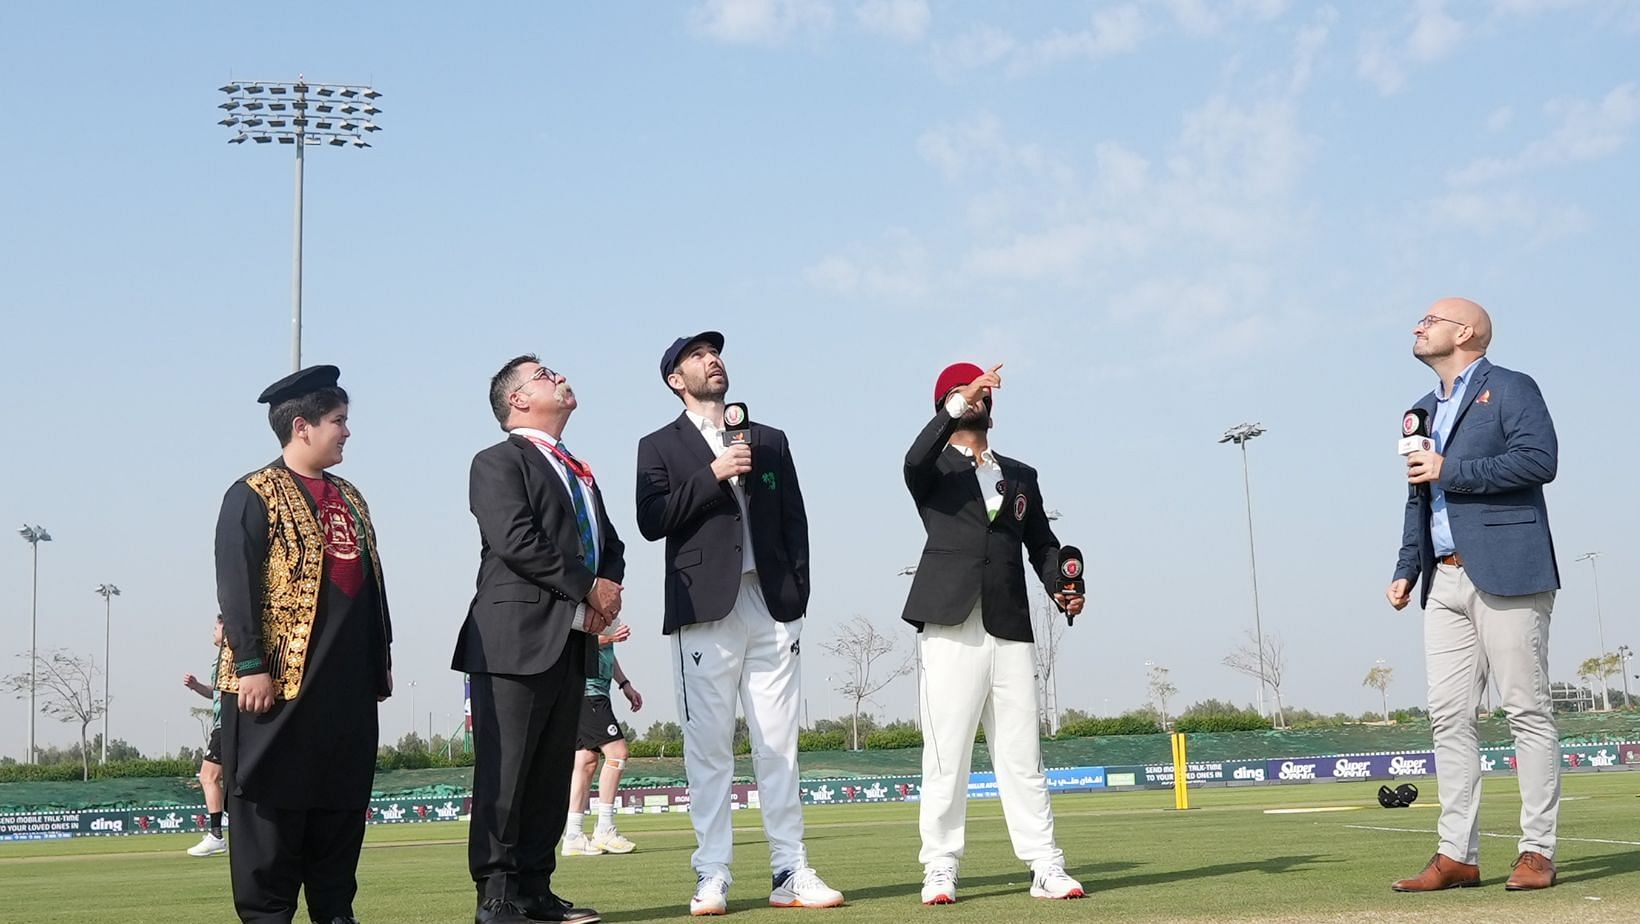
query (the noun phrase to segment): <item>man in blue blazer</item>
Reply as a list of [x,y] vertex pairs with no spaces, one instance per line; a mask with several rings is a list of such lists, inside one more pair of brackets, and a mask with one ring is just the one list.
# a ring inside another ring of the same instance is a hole
[[1426,666],[1441,810],[1438,851],[1420,875],[1393,883],[1395,891],[1418,892],[1479,885],[1478,820],[1481,775],[1476,713],[1488,676],[1496,681],[1515,739],[1522,806],[1519,853],[1506,887],[1511,890],[1543,889],[1555,884],[1554,857],[1559,796],[1559,750],[1547,662],[1550,615],[1559,580],[1543,489],[1557,473],[1557,442],[1552,420],[1536,383],[1529,376],[1491,364],[1484,356],[1492,337],[1491,319],[1481,306],[1465,298],[1438,300],[1414,328],[1414,355],[1438,374],[1438,388],[1413,406],[1427,415],[1434,447],[1407,454],[1408,495],[1401,548],[1386,598],[1397,611],[1409,604],[1412,588],[1422,577]]

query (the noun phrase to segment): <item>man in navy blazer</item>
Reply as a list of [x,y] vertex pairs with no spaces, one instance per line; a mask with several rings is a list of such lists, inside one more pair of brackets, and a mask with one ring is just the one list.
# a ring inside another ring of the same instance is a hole
[[[826,908],[842,904],[844,896],[824,882],[808,862],[804,837],[797,753],[801,695],[800,643],[809,590],[808,523],[790,447],[784,432],[742,418],[746,406],[724,403],[730,381],[722,358],[723,334],[708,331],[677,339],[663,352],[659,369],[664,384],[684,404],[683,414],[639,441],[637,457],[636,513],[644,538],[665,543],[664,633],[672,639],[675,692],[684,733],[685,770],[691,794],[690,819],[698,841],[692,860],[698,883],[690,902],[691,915],[718,915],[726,912],[734,836],[730,810],[736,703],[740,703],[748,724],[763,824],[771,851],[771,906]],[[749,442],[729,438],[745,428]]]
[[1492,338],[1492,322],[1483,307],[1465,298],[1438,300],[1414,328],[1414,355],[1438,374],[1438,388],[1413,406],[1428,417],[1434,448],[1407,454],[1408,495],[1400,553],[1386,597],[1397,611],[1409,604],[1412,588],[1422,577],[1426,666],[1441,810],[1438,851],[1420,875],[1393,883],[1395,891],[1414,892],[1479,885],[1478,816],[1481,778],[1476,713],[1489,676],[1497,683],[1515,740],[1522,807],[1519,852],[1506,887],[1511,890],[1545,889],[1555,883],[1554,857],[1559,796],[1559,747],[1547,665],[1550,616],[1559,581],[1543,488],[1556,477],[1558,448],[1553,422],[1537,385],[1530,376],[1491,364],[1484,356]]

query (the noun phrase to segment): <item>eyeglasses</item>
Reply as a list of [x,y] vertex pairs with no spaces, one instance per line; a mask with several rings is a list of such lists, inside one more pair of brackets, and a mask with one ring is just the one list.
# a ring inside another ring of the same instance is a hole
[[535,381],[555,379],[559,377],[557,373],[545,366],[539,366],[537,370],[525,379],[512,393],[516,394]]
[[1416,326],[1419,329],[1426,329],[1438,322],[1452,323],[1461,327],[1467,327],[1471,325],[1445,318],[1433,315],[1427,315],[1420,320]]

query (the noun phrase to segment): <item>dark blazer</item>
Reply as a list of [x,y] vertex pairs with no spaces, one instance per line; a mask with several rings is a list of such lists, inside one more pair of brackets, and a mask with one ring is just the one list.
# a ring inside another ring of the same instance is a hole
[[597,576],[618,583],[624,578],[624,547],[606,513],[599,489],[586,492],[599,520],[602,547],[596,574],[585,563],[570,493],[554,466],[536,446],[521,436],[512,436],[477,453],[470,468],[470,508],[477,521],[482,541],[475,595],[459,635],[452,661],[454,671],[523,675],[545,672],[558,660],[565,646],[577,605],[584,601]]
[[[1479,590],[1502,596],[1523,596],[1560,587],[1543,488],[1557,476],[1558,442],[1547,406],[1535,381],[1527,375],[1495,365],[1483,358],[1476,364],[1445,445],[1441,479],[1455,548],[1464,560],[1464,570]],[[1393,578],[1417,581],[1425,576],[1419,602],[1427,606],[1430,580],[1435,571],[1429,492],[1410,485],[1404,515],[1403,539]],[[1415,403],[1433,418],[1437,401],[1432,391]]]
[[[639,532],[650,541],[665,539],[664,633],[671,634],[682,626],[721,619],[731,611],[739,594],[743,562],[741,509],[727,483],[716,479],[710,469],[716,455],[686,414],[681,414],[674,422],[644,437],[638,445],[636,503]],[[776,428],[751,423],[752,471],[743,478],[756,568],[771,615],[781,622],[803,617],[810,593],[808,524],[798,479],[786,435]]]
[[976,601],[980,601],[984,626],[996,638],[1033,642],[1022,550],[1028,552],[1034,573],[1051,594],[1057,575],[1059,545],[1043,507],[1036,470],[1016,460],[997,454],[1004,482],[1003,503],[994,521],[989,521],[973,460],[947,444],[959,421],[941,408],[918,435],[906,456],[903,475],[924,525],[927,536],[902,617],[920,629],[923,624],[958,625],[968,617]]

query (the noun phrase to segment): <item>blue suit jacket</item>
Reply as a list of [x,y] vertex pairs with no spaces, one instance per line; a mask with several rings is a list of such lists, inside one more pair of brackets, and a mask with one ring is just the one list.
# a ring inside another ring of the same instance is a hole
[[[1528,375],[1494,365],[1484,358],[1477,363],[1445,445],[1440,487],[1444,490],[1453,541],[1472,583],[1483,592],[1504,596],[1522,596],[1560,588],[1543,487],[1557,476],[1558,443],[1550,415],[1537,384]],[[1393,579],[1424,577],[1419,601],[1426,606],[1435,565],[1429,495],[1421,486],[1409,486],[1401,547]],[[1433,421],[1436,399],[1430,392],[1413,406],[1424,409]]]

